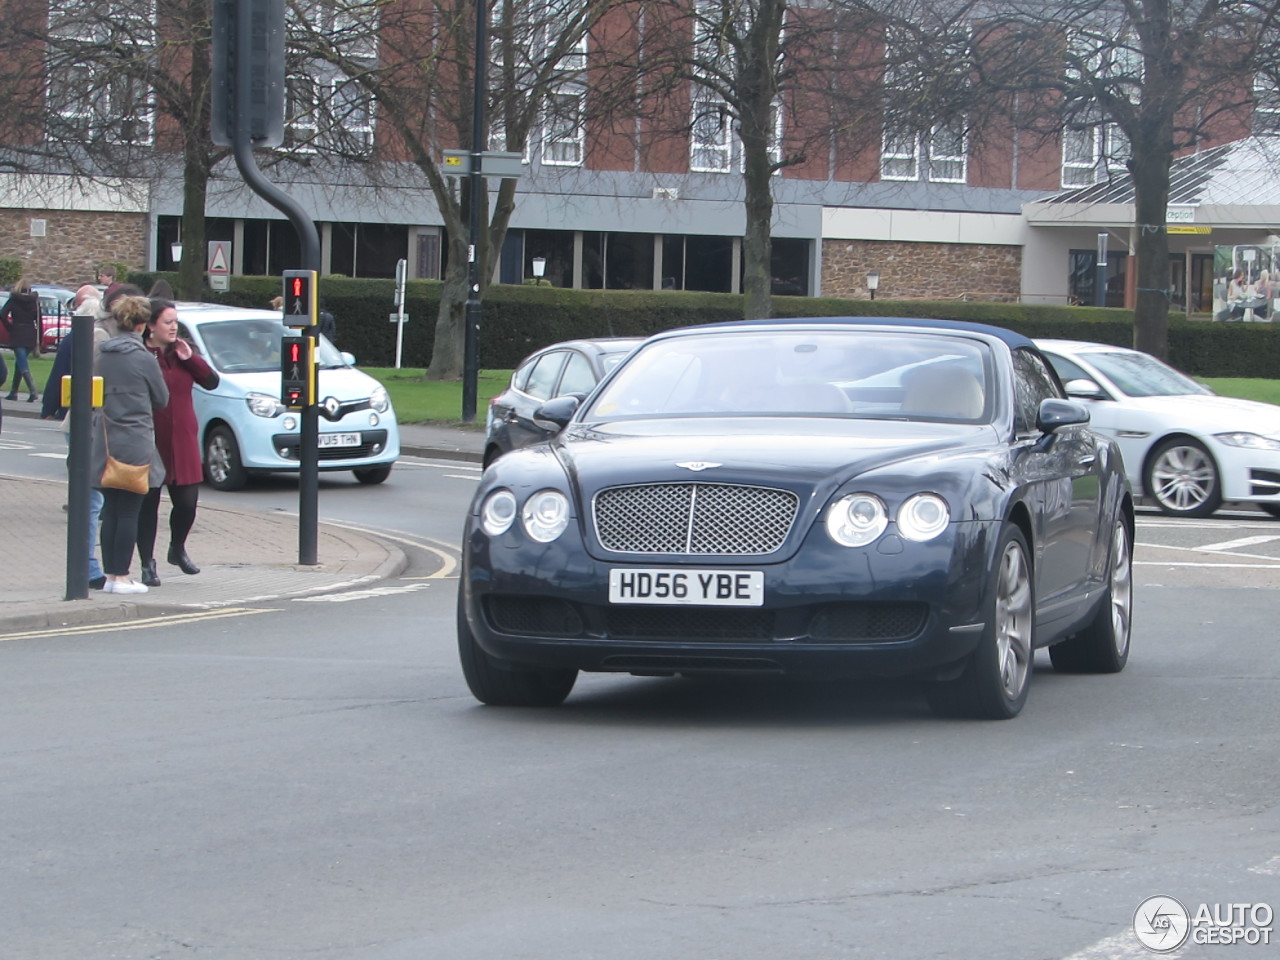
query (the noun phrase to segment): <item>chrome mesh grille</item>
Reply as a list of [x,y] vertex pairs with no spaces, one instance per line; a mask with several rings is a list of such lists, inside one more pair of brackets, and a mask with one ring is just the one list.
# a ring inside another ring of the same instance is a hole
[[799,496],[787,490],[741,485],[705,483],[666,483],[615,487],[600,491],[594,500],[594,518],[597,536],[606,549],[618,552],[649,554],[745,556],[770,554],[782,545],[797,515]]

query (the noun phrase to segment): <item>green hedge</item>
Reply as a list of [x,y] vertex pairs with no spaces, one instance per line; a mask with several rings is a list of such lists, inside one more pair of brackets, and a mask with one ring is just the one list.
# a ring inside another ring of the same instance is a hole
[[[744,308],[741,295],[691,292],[577,290],[531,285],[492,285],[481,307],[480,367],[491,369],[510,369],[532,350],[566,339],[612,336],[645,336],[674,327],[739,319]],[[775,316],[896,316],[967,320],[1003,326],[1033,337],[1086,340],[1132,346],[1132,314],[1128,310],[1006,303],[942,301],[844,300],[829,298],[776,297]],[[1171,315],[1168,360],[1178,368],[1200,377],[1280,378],[1280,324],[1215,323]],[[389,366],[394,363],[396,326],[388,320],[393,308],[394,281],[322,277],[319,292],[338,321],[337,344],[367,366]],[[409,281],[406,293],[406,323],[402,362],[405,367],[426,367],[431,355],[441,283],[433,281]],[[264,308],[281,290],[280,278],[235,276],[228,292],[205,291],[207,301]],[[161,275],[176,287],[176,273],[134,273],[128,278],[145,290]]]
[[0,287],[9,287],[21,279],[23,270],[23,262],[20,258],[2,257],[0,261]]

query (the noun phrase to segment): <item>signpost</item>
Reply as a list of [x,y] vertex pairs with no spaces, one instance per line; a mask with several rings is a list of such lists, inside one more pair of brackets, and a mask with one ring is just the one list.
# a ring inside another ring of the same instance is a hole
[[395,356],[395,366],[398,370],[402,364],[402,352],[404,325],[407,319],[404,310],[405,291],[407,275],[407,260],[401,259],[397,262],[396,275],[395,302],[397,307],[397,311],[393,318],[397,323],[396,349]]
[[229,289],[229,282],[231,255],[231,241],[209,241],[207,245],[208,249],[207,271],[210,289],[224,291]]

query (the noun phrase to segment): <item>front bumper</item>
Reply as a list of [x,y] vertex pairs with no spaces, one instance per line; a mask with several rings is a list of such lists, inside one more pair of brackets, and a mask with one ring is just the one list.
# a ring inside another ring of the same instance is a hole
[[[738,557],[723,563],[704,557],[666,557],[615,563],[596,560],[583,547],[580,532],[573,527],[551,545],[534,544],[514,530],[493,540],[472,523],[467,526],[461,589],[468,623],[482,650],[500,660],[544,667],[570,667],[587,671],[638,672],[720,672],[749,671],[828,676],[896,676],[928,673],[961,661],[974,649],[982,635],[998,522],[954,522],[945,534],[927,545],[907,542],[889,533],[867,548],[839,548],[820,527],[811,530],[794,557],[766,564]],[[763,571],[763,606],[706,606],[609,603],[609,570],[657,567]]]

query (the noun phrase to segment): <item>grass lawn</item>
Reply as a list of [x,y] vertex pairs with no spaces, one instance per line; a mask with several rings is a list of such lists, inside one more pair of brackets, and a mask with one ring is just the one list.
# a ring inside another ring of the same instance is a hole
[[[424,369],[360,367],[364,371],[384,384],[391,395],[399,423],[434,421],[484,430],[486,409],[490,398],[505,389],[513,372],[509,370],[480,370],[477,386],[476,420],[469,424],[461,422],[461,406],[462,386],[460,382],[428,382],[423,380]],[[43,394],[52,364],[52,355],[47,355],[37,359],[32,357],[30,364],[38,393]],[[12,377],[13,358],[11,353],[5,353],[5,361]],[[19,394],[25,396],[25,385]]]
[[[481,370],[477,387],[477,418],[470,424],[461,423],[461,382],[428,382],[423,380],[424,371],[420,368],[393,368],[361,367],[366,372],[387,386],[400,423],[432,421],[484,429],[484,412],[490,398],[507,387],[512,370]],[[1280,404],[1280,380],[1236,378],[1199,378],[1219,395]],[[43,394],[52,361],[51,355],[29,361],[38,392]],[[5,360],[12,376],[13,357],[11,353],[6,353]]]

